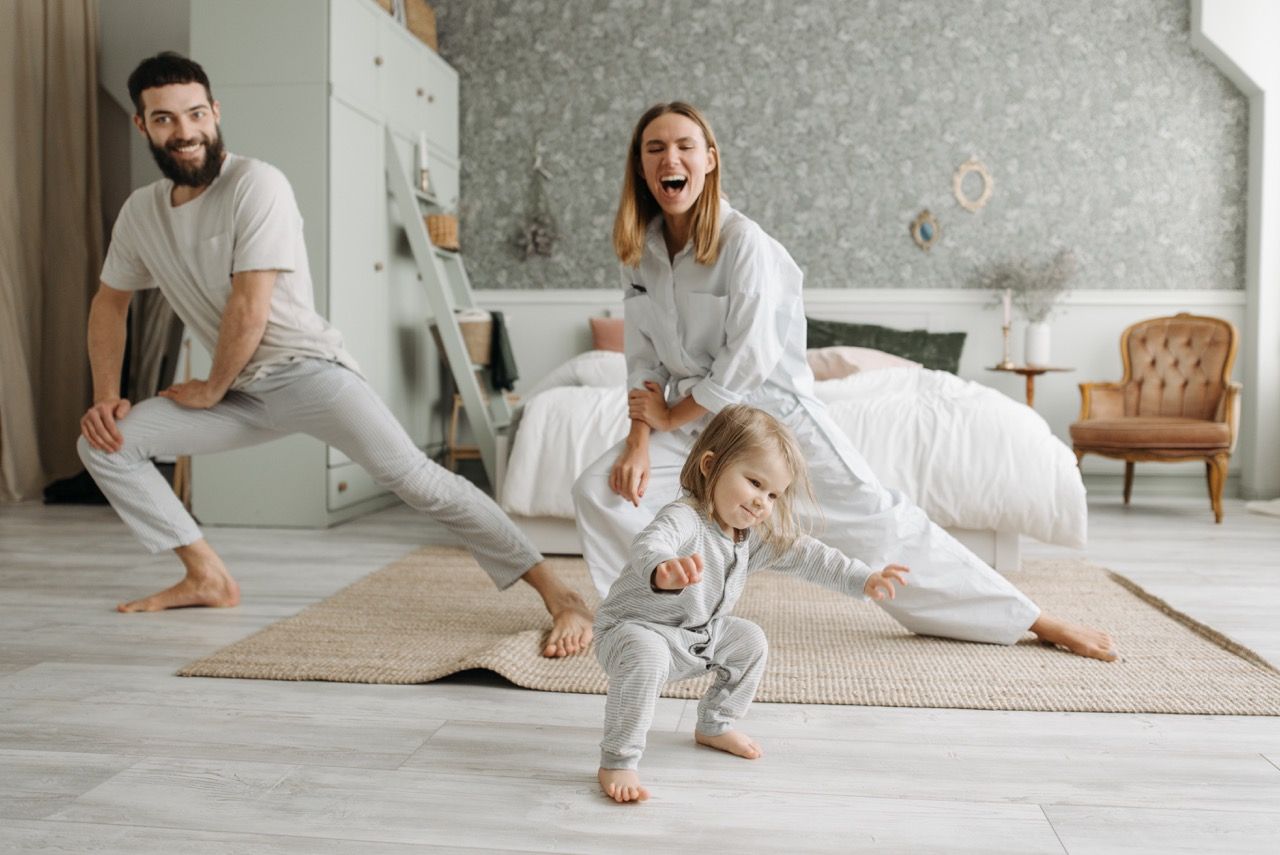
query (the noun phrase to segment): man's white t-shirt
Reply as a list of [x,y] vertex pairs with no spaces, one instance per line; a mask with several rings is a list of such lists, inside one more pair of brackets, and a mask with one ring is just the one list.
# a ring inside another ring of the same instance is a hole
[[173,182],[164,178],[132,193],[124,205],[114,227],[101,278],[111,288],[130,291],[158,287],[194,336],[213,354],[233,274],[257,270],[279,270],[271,301],[270,314],[261,343],[232,385],[234,389],[268,373],[271,366],[310,357],[336,361],[358,372],[358,365],[344,349],[341,334],[315,311],[301,216],[288,180],[278,169],[260,160],[228,154],[219,175],[199,197],[175,208],[170,202]]

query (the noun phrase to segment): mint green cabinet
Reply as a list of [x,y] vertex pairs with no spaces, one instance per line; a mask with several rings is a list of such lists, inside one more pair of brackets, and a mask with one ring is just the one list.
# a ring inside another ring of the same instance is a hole
[[[383,134],[391,126],[405,163],[415,163],[415,144],[426,135],[434,190],[451,209],[458,200],[458,88],[456,71],[370,0],[271,0],[193,0],[191,7],[191,52],[206,67],[222,107],[222,126],[229,150],[271,162],[289,177],[302,212],[317,309],[339,329],[363,373],[421,448],[437,440],[438,359],[427,329],[430,313],[385,184]],[[193,462],[193,503],[196,516],[205,524],[322,527],[393,501],[342,453],[308,437],[292,436],[253,449],[196,457]],[[197,377],[208,367],[207,353],[193,359]]]

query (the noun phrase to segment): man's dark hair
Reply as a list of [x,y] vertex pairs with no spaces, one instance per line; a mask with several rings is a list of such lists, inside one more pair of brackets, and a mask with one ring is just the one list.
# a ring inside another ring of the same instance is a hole
[[203,68],[196,62],[173,51],[165,51],[142,61],[128,77],[128,89],[138,116],[144,117],[144,109],[141,96],[144,90],[173,84],[202,83],[211,106],[213,101],[209,80]]

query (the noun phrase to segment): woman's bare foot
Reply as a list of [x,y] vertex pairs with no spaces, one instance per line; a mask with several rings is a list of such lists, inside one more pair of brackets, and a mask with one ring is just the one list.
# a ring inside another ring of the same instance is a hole
[[116,610],[123,613],[159,611],[167,609],[189,607],[230,607],[238,605],[240,597],[239,587],[216,553],[203,539],[190,545],[177,548],[175,552],[186,567],[186,577],[174,586],[147,597],[118,605]]
[[1105,661],[1114,661],[1118,655],[1113,641],[1109,634],[1103,631],[1065,621],[1054,617],[1042,614],[1030,627],[1030,631],[1037,635],[1042,642],[1062,647],[1078,655]]
[[538,591],[548,612],[553,620],[553,625],[542,650],[542,656],[553,658],[569,656],[586,650],[593,636],[593,614],[580,595],[563,584],[544,563],[539,563],[526,572],[522,578]]
[[619,803],[634,801],[643,801],[649,798],[649,791],[641,785],[636,771],[627,769],[608,769],[601,767],[598,772],[598,779],[605,795]]
[[711,736],[695,731],[695,739],[697,743],[721,750],[748,759],[757,759],[763,755],[763,751],[758,744],[744,733],[733,729],[719,735]]

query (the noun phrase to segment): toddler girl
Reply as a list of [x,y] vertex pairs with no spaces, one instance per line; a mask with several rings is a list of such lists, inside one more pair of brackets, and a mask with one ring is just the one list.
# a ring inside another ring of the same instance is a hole
[[739,404],[723,408],[696,440],[679,478],[686,496],[665,506],[632,543],[628,565],[611,587],[598,612],[595,624],[596,656],[610,678],[598,779],[605,794],[619,802],[646,800],[650,792],[640,785],[637,769],[658,694],[666,682],[715,671],[716,679],[700,701],[694,738],[700,743],[753,760],[763,754],[758,744],[732,726],[747,711],[764,671],[768,644],[759,626],[731,614],[750,573],[766,569],[794,575],[851,596],[892,599],[908,570],[892,563],[879,572],[798,531],[793,503],[797,494],[810,495],[805,464],[791,431],[766,412]]

